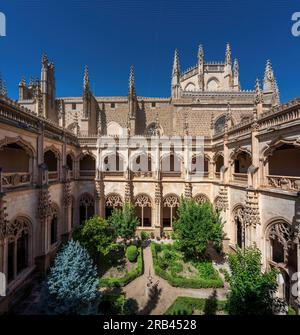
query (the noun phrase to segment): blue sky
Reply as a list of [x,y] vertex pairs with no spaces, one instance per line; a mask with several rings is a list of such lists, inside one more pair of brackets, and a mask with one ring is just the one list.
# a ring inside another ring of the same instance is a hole
[[257,75],[262,79],[266,60],[271,59],[281,92],[281,97],[283,102],[300,95],[300,38],[293,37],[291,33],[292,22],[291,18],[293,13],[300,10],[300,0],[249,1],[243,0],[155,0],[151,1],[135,0],[59,0],[1,0],[0,9],[7,17],[7,36],[0,38],[0,69],[7,82],[9,96],[17,99],[18,83],[23,74],[28,80],[29,75],[40,76],[40,62],[42,51],[45,50],[50,60],[54,61],[56,68],[57,96],[78,96],[82,94],[82,80],[84,65],[88,64],[94,93],[99,96],[126,95],[130,65],[134,64],[137,90],[139,96],[165,97],[170,95],[170,79],[174,49],[179,48],[181,68],[185,69],[196,63],[198,43],[204,44],[206,61],[224,60],[226,41],[231,43],[233,57],[239,58],[241,84],[244,89],[253,89]]

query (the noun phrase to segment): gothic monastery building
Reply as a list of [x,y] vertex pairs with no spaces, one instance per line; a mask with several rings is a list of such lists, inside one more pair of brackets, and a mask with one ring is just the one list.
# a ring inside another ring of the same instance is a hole
[[19,100],[14,102],[7,96],[5,82],[0,83],[0,271],[7,277],[7,296],[0,298],[0,310],[7,310],[13,303],[36,274],[45,274],[60,244],[69,239],[73,229],[95,214],[108,218],[114,208],[121,208],[126,201],[135,205],[140,222],[137,233],[147,231],[159,236],[170,235],[181,197],[192,198],[199,202],[210,202],[219,210],[224,221],[225,238],[223,246],[225,252],[234,252],[237,248],[256,244],[262,252],[264,268],[277,267],[281,274],[280,294],[293,304],[298,302],[290,296],[293,273],[300,271],[299,229],[300,221],[300,100],[296,99],[284,104],[280,103],[279,90],[270,60],[266,65],[264,77],[255,81],[253,90],[245,91],[240,86],[238,61],[232,59],[230,46],[227,45],[224,62],[209,62],[205,60],[203,47],[199,46],[197,64],[182,73],[180,68],[178,51],[175,52],[171,84],[171,98],[140,97],[136,93],[133,68],[130,69],[128,97],[99,97],[92,94],[87,67],[84,72],[82,97],[56,98],[55,68],[45,54],[42,58],[41,78],[35,81],[22,79],[19,84]]

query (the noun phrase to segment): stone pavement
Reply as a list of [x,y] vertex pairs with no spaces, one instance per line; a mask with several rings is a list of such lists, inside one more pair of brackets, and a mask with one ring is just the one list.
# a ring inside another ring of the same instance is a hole
[[[136,300],[139,306],[139,314],[158,315],[164,314],[169,307],[170,307],[177,297],[182,296],[200,298],[209,298],[215,290],[217,294],[217,299],[224,300],[226,299],[227,290],[223,288],[219,289],[189,289],[172,287],[167,281],[155,275],[153,266],[152,255],[150,246],[148,246],[143,250],[144,262],[144,274],[127,285],[123,288],[123,292],[126,293],[126,298],[131,298]],[[157,284],[156,292],[152,298],[148,298],[146,292],[147,278],[150,273],[153,278],[153,282]]]

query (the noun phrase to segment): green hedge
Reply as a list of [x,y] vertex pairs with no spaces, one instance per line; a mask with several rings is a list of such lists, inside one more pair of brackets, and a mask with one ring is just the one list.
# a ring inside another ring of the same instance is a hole
[[190,288],[219,288],[223,287],[223,282],[221,278],[216,279],[194,278],[188,278],[176,277],[170,274],[166,271],[160,268],[158,264],[158,260],[157,253],[161,248],[158,244],[158,248],[156,243],[151,243],[151,249],[152,253],[154,270],[156,275],[168,281],[170,285],[175,287]]
[[135,279],[143,274],[143,255],[142,248],[139,248],[138,251],[139,253],[137,259],[137,267],[129,272],[128,272],[126,276],[122,278],[100,278],[99,281],[99,286],[102,287],[121,287],[125,286]]
[[[188,315],[192,315],[195,310],[202,311],[200,312],[205,312],[206,307],[209,303],[209,299],[196,298],[188,297],[178,297],[175,301],[168,309],[165,313],[167,315],[180,315],[180,312],[190,311]],[[216,311],[224,311],[226,314],[226,301],[224,300],[218,300],[217,302]]]
[[135,245],[131,245],[127,248],[126,252],[126,256],[129,261],[133,263],[134,261],[135,263],[139,254],[137,247]]

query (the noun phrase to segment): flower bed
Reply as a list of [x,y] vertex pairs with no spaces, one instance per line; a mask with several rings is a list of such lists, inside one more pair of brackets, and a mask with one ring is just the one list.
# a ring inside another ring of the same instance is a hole
[[99,279],[99,286],[102,287],[122,287],[128,284],[135,279],[143,274],[143,256],[142,247],[138,248],[138,253],[137,261],[134,265],[131,270],[126,273],[125,276],[117,278],[115,277],[104,277],[104,276]]
[[188,262],[184,261],[181,254],[177,251],[175,251],[173,245],[162,245],[154,243],[151,243],[151,248],[155,273],[162,278],[168,281],[170,285],[175,287],[192,288],[218,288],[223,287],[223,282],[219,275],[210,262]]

